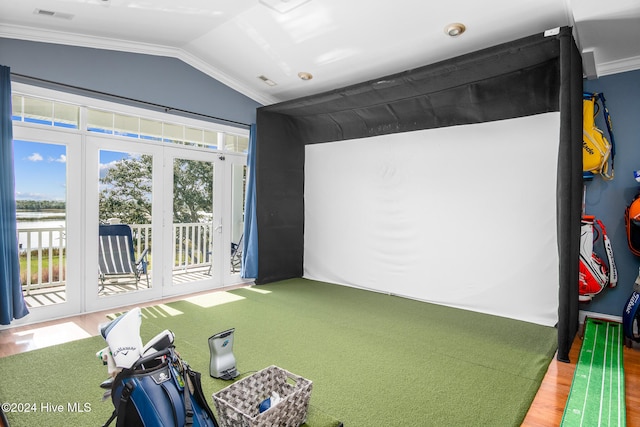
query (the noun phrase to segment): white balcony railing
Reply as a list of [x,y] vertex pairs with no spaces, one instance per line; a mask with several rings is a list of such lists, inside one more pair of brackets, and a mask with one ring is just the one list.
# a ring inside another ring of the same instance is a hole
[[[21,263],[21,281],[23,289],[26,294],[33,290],[64,285],[66,280],[66,230],[63,226],[49,228],[17,228]],[[181,223],[173,225],[174,243],[173,247],[174,271],[187,271],[194,268],[210,266],[213,231],[211,223]],[[152,241],[151,224],[130,224],[133,235],[135,255],[137,259],[145,248],[149,248],[148,258],[150,270],[152,266],[152,260],[151,245]]]
[[20,257],[24,257],[26,262],[22,263],[21,274],[21,282],[24,290],[28,295],[31,290],[46,287],[64,285],[66,278],[65,260],[66,256],[65,227],[53,227],[51,228],[38,228],[18,229],[18,237]]

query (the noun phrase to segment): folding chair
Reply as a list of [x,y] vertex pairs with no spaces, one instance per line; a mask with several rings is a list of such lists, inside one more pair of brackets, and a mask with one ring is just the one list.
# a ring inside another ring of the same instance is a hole
[[147,272],[147,255],[149,249],[145,248],[137,260],[135,259],[131,227],[126,224],[99,225],[99,260],[98,260],[100,287],[99,291],[104,290],[106,279],[116,279],[129,277],[135,280],[136,290],[143,274],[146,278],[147,287],[149,287],[149,280]]
[[[238,242],[239,243],[231,243],[231,272],[234,273],[239,272],[241,268],[242,256],[242,244],[243,236],[242,234]],[[210,260],[210,265],[207,273],[206,274],[210,275],[211,273],[213,261],[210,257],[213,253],[211,251],[207,252],[207,256]]]
[[242,234],[237,244],[231,243],[231,269],[232,273],[239,272],[241,268],[242,256],[242,244],[243,236]]

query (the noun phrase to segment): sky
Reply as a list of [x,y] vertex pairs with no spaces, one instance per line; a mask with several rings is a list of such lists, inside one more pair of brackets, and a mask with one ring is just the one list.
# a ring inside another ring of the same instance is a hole
[[16,200],[49,200],[64,201],[66,197],[66,149],[65,145],[47,144],[14,140],[14,156]]
[[[62,201],[66,200],[66,146],[58,144],[51,144],[14,140],[14,155],[16,200],[49,200]],[[102,150],[100,154],[100,175],[104,176],[108,168],[115,162],[130,155],[126,153]]]

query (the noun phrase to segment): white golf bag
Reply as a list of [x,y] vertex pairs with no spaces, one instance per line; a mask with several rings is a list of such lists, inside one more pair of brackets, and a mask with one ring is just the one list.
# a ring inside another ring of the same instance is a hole
[[[585,303],[591,301],[593,297],[601,292],[608,287],[614,287],[617,285],[618,277],[617,269],[615,263],[611,243],[606,233],[606,230],[602,222],[591,215],[583,215],[581,229],[580,254],[579,279],[579,301]],[[599,240],[600,234],[602,237],[603,245],[606,256],[606,263],[594,250],[594,243]]]

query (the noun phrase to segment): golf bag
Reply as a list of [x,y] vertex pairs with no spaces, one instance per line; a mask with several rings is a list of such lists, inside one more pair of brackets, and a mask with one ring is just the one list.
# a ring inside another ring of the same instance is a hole
[[[617,284],[618,276],[610,240],[606,234],[606,230],[602,222],[591,215],[584,215],[582,218],[580,248],[579,283],[579,301],[585,303],[591,301],[593,297],[601,292],[607,287],[615,287]],[[601,233],[607,262],[604,261],[594,250],[594,244],[599,238]],[[598,228],[594,227],[596,224]]]
[[100,385],[111,389],[105,396],[110,394],[114,409],[112,414],[103,427],[109,426],[116,418],[116,427],[163,427],[168,426],[219,427],[202,391],[201,374],[192,370],[176,351],[174,345],[174,334],[167,329],[152,338],[143,348],[139,334],[141,319],[141,312],[139,308],[135,308],[100,328],[100,332],[110,346],[95,354],[107,365],[111,378]]
[[[632,293],[629,298],[623,310],[623,326],[625,337],[640,343],[640,270],[638,276],[634,284]],[[633,255],[640,256],[640,192],[625,210],[625,221],[628,246]]]
[[[605,99],[603,93],[595,93],[583,92],[583,173],[592,176],[599,173],[604,179],[611,180],[614,176],[614,166],[615,146],[610,115],[605,105]],[[606,125],[610,140],[607,140],[602,131],[596,126],[595,119],[602,109]]]
[[116,427],[127,426],[161,427],[170,426],[219,427],[202,391],[200,372],[193,371],[179,356],[172,345],[168,348],[141,358],[130,368],[124,369],[116,376],[111,389],[111,397],[115,410],[105,426],[106,427],[117,417]]
[[628,247],[633,254],[640,257],[640,193],[635,196],[633,200],[625,210],[625,223]]
[[637,279],[636,280],[633,289],[633,291],[626,304],[623,313],[623,328],[625,337],[637,342],[640,342],[640,328],[639,324],[640,320],[640,271]]

